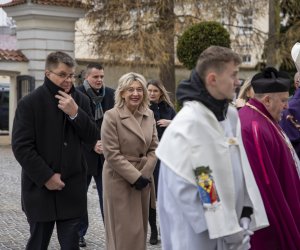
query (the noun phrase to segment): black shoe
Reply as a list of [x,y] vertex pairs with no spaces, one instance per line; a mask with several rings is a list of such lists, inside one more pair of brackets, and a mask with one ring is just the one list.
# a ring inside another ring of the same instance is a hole
[[151,232],[150,241],[148,242],[152,245],[154,245],[158,244],[158,236],[157,231],[155,232]]
[[86,247],[86,243],[84,237],[82,236],[83,237],[79,237],[79,247]]

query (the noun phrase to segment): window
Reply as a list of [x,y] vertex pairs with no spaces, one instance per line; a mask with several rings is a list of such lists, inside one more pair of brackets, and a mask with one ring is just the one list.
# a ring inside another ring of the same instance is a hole
[[245,63],[251,63],[251,55],[247,54],[246,55],[242,55],[242,62]]
[[238,19],[238,21],[240,28],[238,33],[241,35],[252,34],[253,30],[253,10],[244,10],[240,15]]

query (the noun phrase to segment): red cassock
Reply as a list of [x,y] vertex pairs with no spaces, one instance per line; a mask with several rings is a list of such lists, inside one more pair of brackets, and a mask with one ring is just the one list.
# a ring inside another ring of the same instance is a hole
[[296,169],[296,165],[290,149],[291,146],[284,140],[283,133],[277,122],[272,118],[270,114],[260,102],[255,99],[249,101],[250,105],[242,108],[239,112],[241,123],[243,141],[249,161],[251,166],[265,206],[270,225],[269,227],[256,231],[252,237],[251,246],[252,250],[300,250],[300,180]]

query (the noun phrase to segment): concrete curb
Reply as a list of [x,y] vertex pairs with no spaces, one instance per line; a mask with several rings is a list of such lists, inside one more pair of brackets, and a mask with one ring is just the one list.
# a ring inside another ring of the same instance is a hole
[[0,146],[4,146],[11,145],[11,139],[9,135],[1,135],[0,133]]

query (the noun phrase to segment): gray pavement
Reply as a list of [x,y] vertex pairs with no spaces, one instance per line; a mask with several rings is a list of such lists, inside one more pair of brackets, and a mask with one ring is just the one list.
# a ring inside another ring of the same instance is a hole
[[[13,250],[24,250],[29,234],[29,227],[24,214],[21,209],[20,200],[20,178],[21,168],[14,157],[10,146],[0,146],[0,250],[12,249]],[[87,250],[100,250],[104,249],[105,242],[104,233],[104,229],[99,206],[97,193],[96,189],[90,187],[88,194],[88,206],[90,221],[90,226],[86,236],[87,247],[80,249]],[[60,249],[57,239],[55,230],[54,232],[48,249]],[[160,241],[157,246],[152,246],[147,242],[147,246],[149,250],[156,250],[161,249]]]

